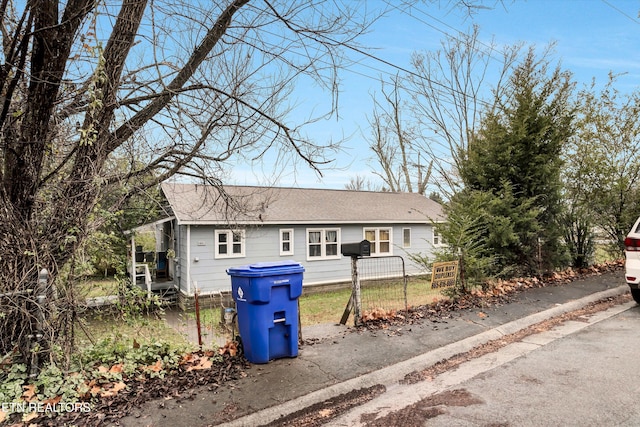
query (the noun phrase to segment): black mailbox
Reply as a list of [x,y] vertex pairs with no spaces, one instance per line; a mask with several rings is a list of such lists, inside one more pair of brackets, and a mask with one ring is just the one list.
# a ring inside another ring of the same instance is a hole
[[351,243],[345,243],[341,245],[341,251],[342,255],[347,256],[355,257],[356,256],[370,256],[370,242],[367,240],[362,240],[361,242]]

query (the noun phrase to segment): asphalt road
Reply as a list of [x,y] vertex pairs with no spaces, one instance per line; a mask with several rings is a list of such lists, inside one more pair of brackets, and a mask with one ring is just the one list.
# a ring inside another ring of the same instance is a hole
[[554,329],[527,337],[521,341],[466,363],[433,379],[410,385],[398,385],[388,389],[382,396],[332,421],[329,425],[338,426],[374,425],[437,426],[453,427],[458,426],[640,426],[640,376],[637,369],[640,364],[640,307],[634,303],[627,303],[584,319],[566,322]]

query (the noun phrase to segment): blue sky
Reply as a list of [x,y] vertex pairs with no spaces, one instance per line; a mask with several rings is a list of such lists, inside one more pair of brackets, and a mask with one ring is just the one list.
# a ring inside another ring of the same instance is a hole
[[[505,0],[489,9],[482,9],[470,17],[459,11],[423,4],[409,13],[394,11],[376,23],[370,32],[360,40],[361,44],[374,49],[369,52],[399,67],[409,68],[411,54],[416,51],[437,50],[446,34],[465,33],[474,23],[480,26],[480,38],[488,43],[493,39],[498,45],[512,45],[520,42],[536,46],[541,50],[551,42],[556,42],[553,58],[561,63],[562,68],[572,72],[579,88],[590,83],[594,77],[598,83],[604,83],[609,73],[622,74],[615,85],[622,93],[640,89],[640,0],[517,0],[512,2]],[[316,140],[349,138],[343,143],[343,150],[331,165],[323,169],[322,178],[303,164],[281,168],[276,174],[267,163],[264,167],[236,164],[227,183],[245,185],[265,185],[326,188],[344,188],[350,178],[359,175],[379,184],[371,171],[375,166],[365,138],[369,135],[367,116],[372,111],[371,94],[380,88],[380,79],[396,74],[398,69],[352,53],[351,58],[359,61],[358,65],[343,71],[340,98],[340,118],[321,122],[307,129],[307,135]],[[314,88],[296,87],[297,104],[301,115],[307,115],[309,111],[321,111],[330,105],[330,95],[321,96]],[[368,2],[375,5],[378,0]]]

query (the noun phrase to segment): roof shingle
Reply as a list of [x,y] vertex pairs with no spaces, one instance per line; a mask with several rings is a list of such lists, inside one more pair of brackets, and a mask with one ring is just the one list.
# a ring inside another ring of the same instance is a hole
[[197,224],[243,223],[247,224],[256,223],[272,224],[319,223],[331,224],[338,223],[423,223],[443,220],[442,207],[437,202],[415,193],[403,193],[321,189],[246,186],[223,186],[224,192],[213,186],[164,182],[162,189],[179,222]]

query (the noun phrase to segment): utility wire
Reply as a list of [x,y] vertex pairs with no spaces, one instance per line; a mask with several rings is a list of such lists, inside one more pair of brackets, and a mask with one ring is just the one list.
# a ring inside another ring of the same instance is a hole
[[[458,35],[454,35],[432,24],[427,21],[416,16],[410,12],[409,8],[403,9],[387,0],[384,1],[391,7],[421,23],[441,33],[448,38],[450,38],[459,42],[464,42],[464,40],[457,36],[465,37],[468,35],[440,19],[428,13],[417,7],[409,7],[423,15],[454,31]],[[476,49],[488,57],[498,62],[502,61],[491,54],[497,49],[479,40],[478,43],[488,49],[489,52],[478,49]]]
[[640,25],[640,21],[634,17],[628,14],[627,13],[616,6],[610,3],[609,1],[605,0],[601,0],[604,4],[608,6],[635,23],[639,25]]

